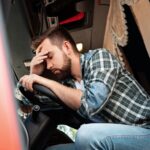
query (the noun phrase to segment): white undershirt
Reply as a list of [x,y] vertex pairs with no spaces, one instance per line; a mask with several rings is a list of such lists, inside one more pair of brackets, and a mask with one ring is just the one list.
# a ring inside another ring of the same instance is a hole
[[79,81],[81,82],[75,81],[75,85],[77,89],[79,89],[83,91],[85,90],[84,85],[84,84],[83,80]]

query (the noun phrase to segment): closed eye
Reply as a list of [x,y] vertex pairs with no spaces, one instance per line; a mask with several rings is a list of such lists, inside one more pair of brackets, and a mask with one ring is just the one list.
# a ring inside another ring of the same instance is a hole
[[53,55],[52,52],[49,52],[48,54],[48,58],[51,59],[52,59]]

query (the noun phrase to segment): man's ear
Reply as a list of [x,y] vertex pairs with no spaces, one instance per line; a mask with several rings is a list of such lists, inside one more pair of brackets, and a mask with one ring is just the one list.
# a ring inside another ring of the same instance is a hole
[[69,56],[72,54],[73,50],[70,42],[68,41],[64,41],[63,44],[63,50],[66,55]]

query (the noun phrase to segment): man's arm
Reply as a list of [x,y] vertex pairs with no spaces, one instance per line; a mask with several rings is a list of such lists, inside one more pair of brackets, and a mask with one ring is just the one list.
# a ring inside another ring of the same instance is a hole
[[30,74],[32,75],[27,75],[23,76],[20,80],[21,84],[27,89],[31,91],[33,91],[33,86],[32,88],[33,83],[37,83],[42,85],[52,90],[59,98],[59,99],[69,107],[75,110],[79,109],[79,108],[81,104],[80,103],[82,102],[80,102],[82,95],[83,94],[81,90],[71,88],[63,85],[55,81],[51,80],[48,79],[34,74]]

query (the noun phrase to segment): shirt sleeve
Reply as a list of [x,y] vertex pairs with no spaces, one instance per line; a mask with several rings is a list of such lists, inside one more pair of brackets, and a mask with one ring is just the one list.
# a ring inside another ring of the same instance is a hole
[[85,74],[84,73],[85,77],[84,83],[85,85],[85,90],[83,93],[81,100],[81,107],[78,109],[78,113],[83,116],[90,119],[91,119],[98,116],[97,115],[101,110],[102,109],[109,98],[109,96],[110,96],[117,79],[118,73],[119,63],[118,65],[116,59],[114,59],[112,55],[107,52],[95,52],[97,53],[93,54],[91,58],[86,62],[84,67],[86,67]]

